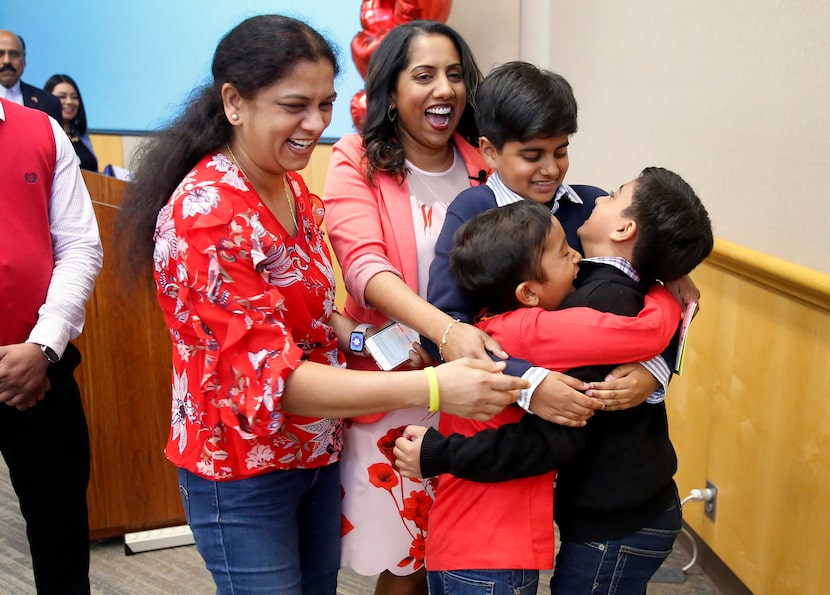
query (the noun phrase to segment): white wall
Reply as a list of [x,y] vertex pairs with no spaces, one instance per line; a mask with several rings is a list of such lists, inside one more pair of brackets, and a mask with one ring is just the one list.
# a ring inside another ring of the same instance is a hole
[[520,59],[520,15],[521,3],[515,0],[453,0],[451,12],[446,24],[457,30],[471,47],[481,70],[485,74],[494,66],[503,62]]
[[830,171],[830,92],[828,63],[830,36],[822,29],[830,20],[830,6],[821,0],[803,0],[784,3],[774,0],[698,0],[694,2],[630,0],[622,4],[611,0],[557,1],[551,24],[558,32],[551,38],[550,67],[563,73],[573,83],[580,106],[580,131],[575,137],[571,180],[590,180],[609,187],[631,178],[644,165],[659,164],[676,170],[695,187],[712,215],[717,236],[830,274],[830,245],[824,228],[830,212],[826,195],[830,190],[824,176]]
[[519,57],[564,74],[573,85],[580,108],[580,131],[572,138],[570,181],[612,188],[632,178],[646,165],[660,165],[677,171],[695,187],[713,218],[716,236],[830,274],[830,243],[824,229],[830,214],[830,37],[825,29],[830,20],[830,5],[821,0],[696,0],[692,2],[676,0],[520,0],[455,0],[449,22],[459,30],[473,47],[485,72],[495,63]]

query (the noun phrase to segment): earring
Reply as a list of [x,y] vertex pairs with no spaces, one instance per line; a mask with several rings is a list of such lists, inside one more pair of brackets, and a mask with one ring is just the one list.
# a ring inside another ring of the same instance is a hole
[[239,120],[239,116],[238,113],[232,113],[231,115],[231,119],[235,121],[237,121]]
[[395,120],[397,116],[397,110],[390,105],[392,104],[389,104],[387,110],[387,118],[389,119],[390,123],[394,123]]

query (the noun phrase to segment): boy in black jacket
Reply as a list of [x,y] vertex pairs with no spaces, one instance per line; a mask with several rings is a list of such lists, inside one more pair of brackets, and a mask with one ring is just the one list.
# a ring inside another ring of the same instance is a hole
[[[559,469],[555,498],[556,516],[562,542],[551,584],[551,593],[645,593],[647,582],[669,553],[682,523],[673,475],[676,470],[676,456],[669,440],[665,405],[645,404],[619,412],[597,412],[584,428],[569,428],[552,424],[528,414],[517,423],[478,433],[468,438],[455,434],[446,438],[436,431],[411,426],[396,445],[397,464],[405,475],[428,476],[444,473],[479,482],[503,481]],[[598,198],[593,213],[578,231],[586,256],[581,264],[575,292],[566,298],[562,307],[586,306],[629,316],[638,313],[646,288],[656,280],[671,280],[687,274],[708,255],[714,242],[707,212],[694,192],[678,175],[660,168],[647,168],[635,179],[607,197]],[[456,251],[454,270],[465,289],[486,295],[488,284],[499,283],[488,274],[488,263],[468,250],[465,255]],[[500,335],[498,325],[485,320],[486,330],[512,354],[539,365],[540,346],[516,328],[504,328]],[[603,377],[606,369],[588,368],[569,372],[587,381]],[[493,251],[486,238],[480,238],[480,248]]]

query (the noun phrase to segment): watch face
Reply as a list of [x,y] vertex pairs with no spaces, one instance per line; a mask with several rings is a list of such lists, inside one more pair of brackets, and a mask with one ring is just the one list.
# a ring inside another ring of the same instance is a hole
[[59,360],[57,353],[48,346],[42,345],[41,348],[42,352],[50,363],[57,363]]
[[350,350],[358,353],[362,352],[364,349],[365,338],[364,333],[360,332],[352,332],[350,336]]

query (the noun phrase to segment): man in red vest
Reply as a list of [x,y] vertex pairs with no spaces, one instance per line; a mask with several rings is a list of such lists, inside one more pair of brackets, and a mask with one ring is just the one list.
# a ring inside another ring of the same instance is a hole
[[86,496],[90,465],[89,437],[79,390],[72,373],[80,362],[80,353],[69,341],[82,332],[86,305],[101,267],[102,250],[92,204],[75,159],[75,151],[59,124],[42,112],[0,98],[0,246],[0,447],[26,524],[38,594],[89,594],[89,540]]

